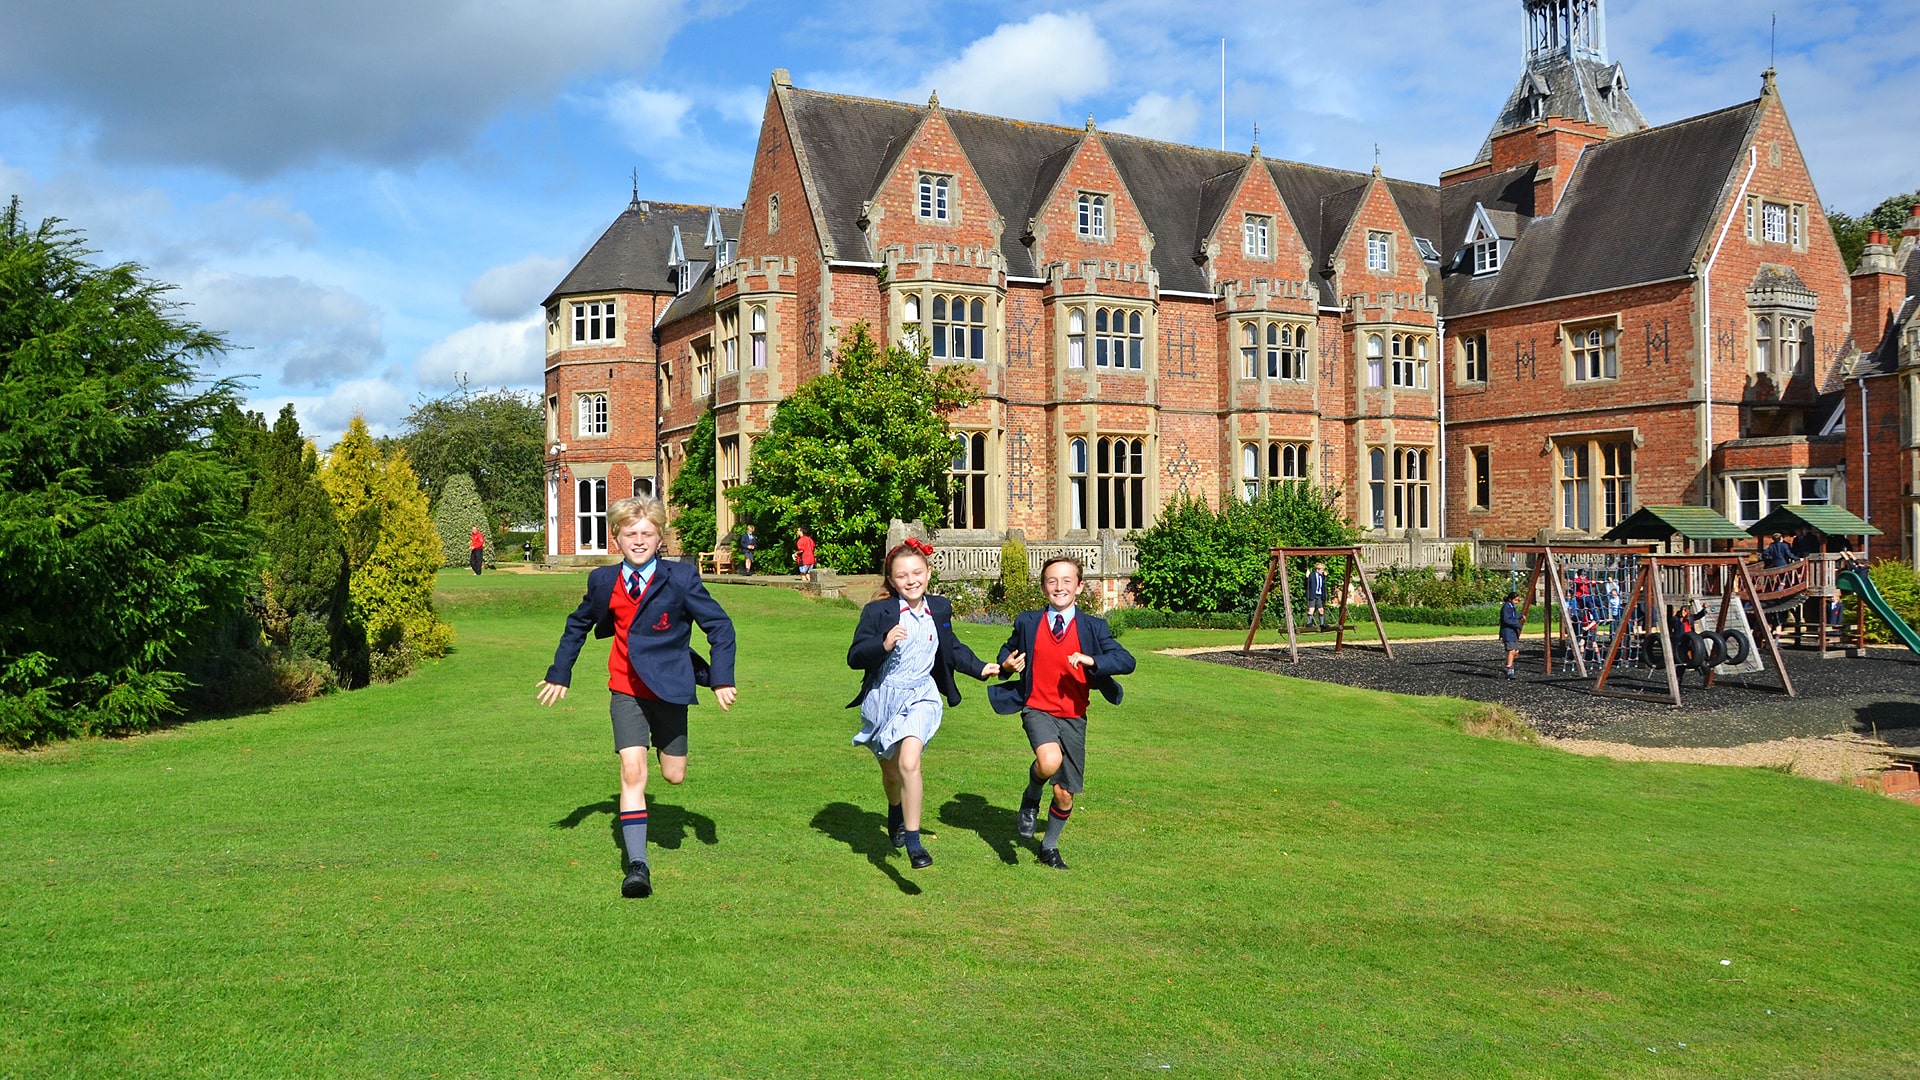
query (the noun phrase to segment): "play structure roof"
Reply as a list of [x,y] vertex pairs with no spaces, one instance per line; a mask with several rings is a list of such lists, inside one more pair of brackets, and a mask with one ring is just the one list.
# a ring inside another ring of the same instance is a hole
[[1746,530],[1754,536],[1762,536],[1773,532],[1792,533],[1802,526],[1810,527],[1823,535],[1836,536],[1880,536],[1882,532],[1859,517],[1840,507],[1828,505],[1786,504],[1775,509]]
[[1641,508],[1620,524],[1605,534],[1606,540],[1667,540],[1675,534],[1690,540],[1707,540],[1716,539],[1745,540],[1750,535],[1710,507],[1676,506],[1661,507],[1647,506]]

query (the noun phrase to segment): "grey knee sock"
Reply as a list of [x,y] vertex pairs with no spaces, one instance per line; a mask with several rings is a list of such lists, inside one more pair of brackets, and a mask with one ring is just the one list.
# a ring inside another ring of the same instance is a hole
[[1037,808],[1040,803],[1044,781],[1037,775],[1037,763],[1030,765],[1029,776],[1029,782],[1022,794],[1021,805],[1022,809],[1031,808]]
[[1061,833],[1071,813],[1071,808],[1063,810],[1056,804],[1050,804],[1045,834],[1041,846],[1045,849],[1057,849]]
[[629,862],[647,862],[646,843],[648,820],[648,811],[644,808],[634,810],[620,811],[619,816],[624,845]]

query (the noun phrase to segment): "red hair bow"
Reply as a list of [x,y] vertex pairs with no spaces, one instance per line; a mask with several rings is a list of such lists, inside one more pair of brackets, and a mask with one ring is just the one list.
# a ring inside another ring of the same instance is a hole
[[923,556],[931,556],[934,550],[931,545],[914,537],[909,537],[904,542],[902,546]]

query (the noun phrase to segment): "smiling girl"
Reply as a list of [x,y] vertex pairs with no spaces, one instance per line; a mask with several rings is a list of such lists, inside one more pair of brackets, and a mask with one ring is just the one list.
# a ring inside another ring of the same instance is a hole
[[944,598],[927,594],[932,547],[914,538],[890,550],[883,565],[885,596],[865,605],[847,656],[849,667],[865,670],[860,692],[847,707],[860,707],[862,727],[852,742],[869,748],[877,759],[888,804],[888,827],[894,847],[905,847],[912,868],[928,867],[933,860],[922,844],[920,831],[923,796],[921,761],[924,748],[939,728],[944,702],[956,706],[962,701],[952,675],[956,669],[983,681],[999,673],[998,663],[984,663],[952,632],[952,607]]

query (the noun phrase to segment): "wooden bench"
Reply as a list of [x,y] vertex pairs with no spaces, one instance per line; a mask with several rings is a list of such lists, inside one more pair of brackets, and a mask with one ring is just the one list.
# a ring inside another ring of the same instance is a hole
[[698,553],[698,569],[701,574],[723,574],[732,573],[732,553],[724,548]]

